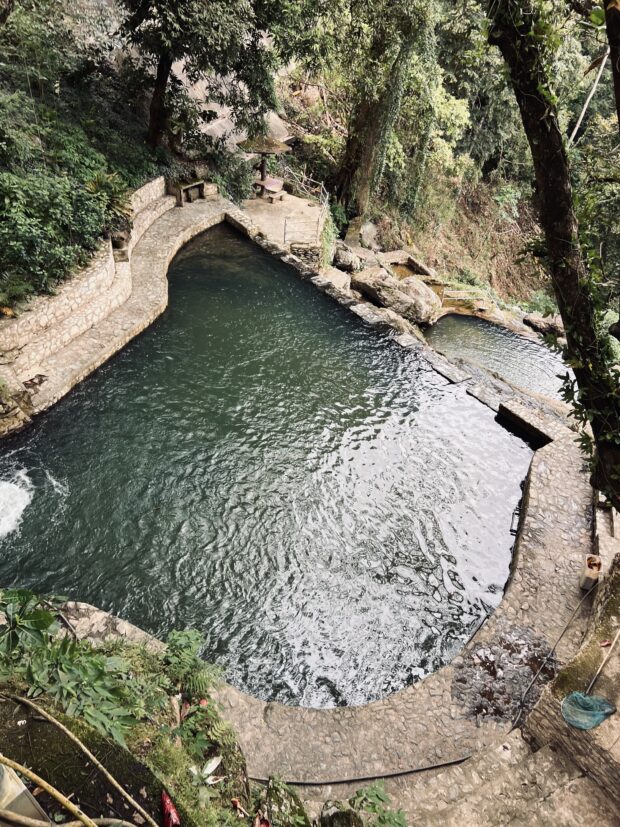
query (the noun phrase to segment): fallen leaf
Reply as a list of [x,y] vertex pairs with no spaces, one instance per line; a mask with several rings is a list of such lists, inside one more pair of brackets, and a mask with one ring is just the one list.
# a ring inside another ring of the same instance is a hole
[[202,770],[202,775],[207,776],[211,775],[214,771],[220,764],[222,760],[222,756],[215,756],[207,762],[204,766]]
[[588,74],[593,70],[599,67],[601,63],[605,62],[608,56],[608,52],[606,49],[603,53],[598,56],[593,60],[585,71],[584,76]]
[[607,647],[611,646],[611,640],[606,639],[600,642],[600,647],[604,648]]
[[132,817],[134,822],[138,825],[142,825],[145,823],[145,819],[139,814],[138,813],[134,813]]
[[5,316],[10,318],[14,318],[16,315],[14,311],[10,308],[5,306],[0,306],[0,313]]
[[140,787],[139,793],[143,798],[147,798],[147,792],[144,786],[141,789]]
[[112,805],[114,802],[114,800],[112,796],[108,793],[106,796],[106,800],[108,804]]

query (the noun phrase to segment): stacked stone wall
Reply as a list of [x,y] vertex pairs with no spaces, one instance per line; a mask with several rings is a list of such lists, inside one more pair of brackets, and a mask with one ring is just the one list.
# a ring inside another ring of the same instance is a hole
[[174,204],[174,199],[166,196],[165,178],[159,177],[136,191],[131,197],[131,206],[134,213],[134,224],[127,249],[115,255],[110,240],[103,243],[88,266],[62,285],[55,296],[40,296],[32,300],[24,312],[15,319],[5,319],[0,322],[0,364],[8,365],[21,382],[28,381],[40,372],[40,365],[49,357],[104,319],[113,311],[125,302],[131,293],[131,268],[124,266],[136,244],[150,225]]

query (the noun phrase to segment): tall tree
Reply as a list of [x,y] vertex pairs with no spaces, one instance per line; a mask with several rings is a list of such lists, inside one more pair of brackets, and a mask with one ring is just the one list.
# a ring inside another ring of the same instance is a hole
[[182,61],[188,78],[192,81],[211,79],[213,96],[234,105],[239,112],[243,110],[248,123],[256,122],[260,114],[275,103],[272,81],[273,54],[250,0],[121,0],[128,13],[124,26],[125,35],[155,67],[155,78],[150,107],[149,142],[154,148],[160,144],[166,128],[166,94],[173,66],[176,61]]
[[548,51],[555,34],[542,0],[498,0],[489,4],[489,42],[499,48],[507,66],[532,156],[540,204],[540,219],[545,237],[548,266],[555,294],[565,327],[568,353],[578,385],[577,410],[592,429],[596,448],[592,480],[594,485],[609,494],[616,507],[620,508],[620,391],[618,371],[612,368],[608,344],[599,333],[596,309],[591,280],[581,246],[572,190],[568,157],[558,119],[557,106],[549,80]]
[[422,49],[429,31],[433,29],[435,20],[434,3],[417,0],[408,0],[402,3],[381,2],[370,4],[352,3],[351,31],[346,38],[353,43],[357,54],[342,70],[352,73],[351,93],[353,98],[345,147],[339,167],[330,184],[339,199],[351,212],[362,215],[366,212],[371,198],[381,183],[389,141],[398,118],[404,96],[407,92],[412,60]]

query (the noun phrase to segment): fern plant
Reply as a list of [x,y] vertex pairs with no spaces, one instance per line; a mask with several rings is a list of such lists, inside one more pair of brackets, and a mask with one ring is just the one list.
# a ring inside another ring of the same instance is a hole
[[198,631],[191,629],[180,631],[174,631],[169,634],[167,641],[167,648],[164,658],[164,664],[167,673],[172,682],[191,699],[199,699],[207,695],[210,689],[220,676],[220,670],[215,667],[204,662],[199,655],[204,643],[202,635]]
[[108,231],[116,231],[129,228],[132,211],[129,203],[127,187],[117,173],[108,173],[100,171],[85,183],[85,188],[90,194],[100,196],[104,202],[108,221]]

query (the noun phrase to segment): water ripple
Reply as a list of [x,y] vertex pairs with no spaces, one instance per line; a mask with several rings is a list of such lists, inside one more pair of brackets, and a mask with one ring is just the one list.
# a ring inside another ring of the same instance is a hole
[[69,594],[115,611],[158,635],[187,624],[201,629],[207,641],[205,656],[224,665],[230,681],[262,698],[313,706],[355,704],[378,698],[426,675],[454,656],[480,620],[500,600],[510,561],[510,520],[531,455],[530,448],[495,423],[492,413],[409,354],[374,334],[287,269],[223,227],[188,245],[172,265],[169,311],[143,335],[5,449],[0,464],[0,582]]

